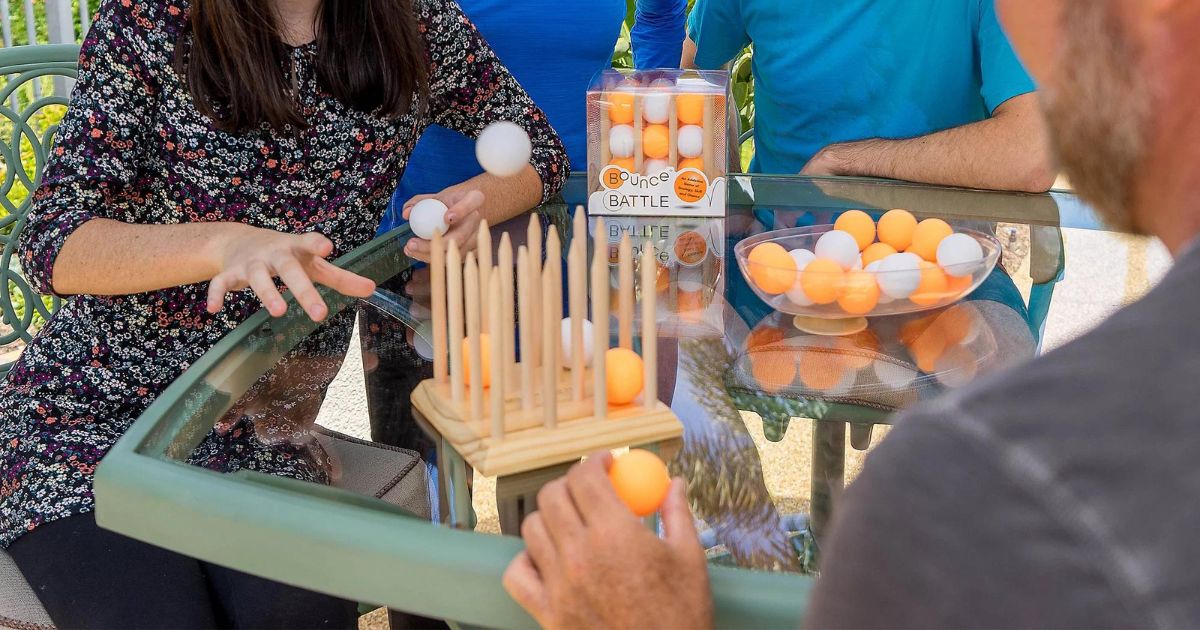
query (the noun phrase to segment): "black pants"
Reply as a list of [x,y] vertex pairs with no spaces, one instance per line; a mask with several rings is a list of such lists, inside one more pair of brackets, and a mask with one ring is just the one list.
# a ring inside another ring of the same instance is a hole
[[200,561],[99,528],[92,512],[47,523],[15,540],[8,551],[60,630],[80,628],[111,629],[272,629],[357,628],[357,604],[292,587]]

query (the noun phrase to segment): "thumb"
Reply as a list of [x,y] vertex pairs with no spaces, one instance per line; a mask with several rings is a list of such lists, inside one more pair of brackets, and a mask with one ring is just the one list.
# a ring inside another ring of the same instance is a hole
[[665,531],[665,541],[674,548],[692,553],[699,547],[699,538],[695,527],[694,518],[687,501],[686,494],[686,484],[682,478],[674,478],[666,498],[660,509],[660,513]]
[[471,190],[466,192],[452,202],[449,207],[446,217],[447,223],[453,224],[459,218],[482,207],[485,197],[481,191],[477,190]]
[[304,234],[301,238],[301,245],[303,250],[321,258],[326,258],[333,252],[333,244],[328,238],[316,232],[310,232]]

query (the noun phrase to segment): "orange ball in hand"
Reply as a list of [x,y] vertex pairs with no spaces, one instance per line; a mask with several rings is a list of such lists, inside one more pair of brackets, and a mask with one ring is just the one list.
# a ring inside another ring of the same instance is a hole
[[953,233],[951,226],[941,219],[932,218],[924,220],[917,225],[912,236],[912,242],[908,250],[927,261],[936,262],[936,255],[938,247],[942,240]]
[[847,232],[853,236],[858,245],[860,251],[864,250],[875,241],[876,233],[876,227],[875,223],[868,214],[860,210],[850,210],[839,216],[835,223],[835,229]]
[[667,496],[671,483],[667,467],[658,456],[648,451],[639,449],[632,449],[627,453],[614,459],[609,472],[609,478],[617,495],[636,516],[645,517],[657,511]]
[[757,287],[765,293],[772,295],[777,295],[785,292],[792,288],[796,280],[797,268],[795,260],[782,246],[776,243],[763,243],[754,247],[749,254],[747,262],[750,277]]
[[[482,375],[482,387],[490,387],[490,339],[489,335],[481,332],[480,337],[481,353]],[[463,367],[464,383],[470,385],[470,368],[469,339],[464,338],[462,347]]]
[[644,386],[644,371],[642,358],[631,350],[624,348],[614,348],[608,350],[605,355],[606,383],[607,396],[609,404],[618,405],[624,405],[632,403],[642,391]]

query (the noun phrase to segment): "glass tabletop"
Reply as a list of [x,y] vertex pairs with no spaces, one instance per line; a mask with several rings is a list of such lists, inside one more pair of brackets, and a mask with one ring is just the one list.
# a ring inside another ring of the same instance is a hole
[[[774,622],[803,608],[793,595],[809,586],[794,577],[818,571],[821,534],[847,476],[903,408],[1035,355],[1045,315],[1038,290],[1060,278],[1064,262],[1060,226],[1100,230],[1093,213],[1068,193],[1033,195],[950,189],[867,179],[731,176],[727,218],[616,217],[588,221],[593,245],[613,249],[626,233],[636,248],[655,247],[658,345],[658,395],[684,426],[681,440],[651,444],[685,480],[713,569],[719,614]],[[492,533],[516,533],[541,484],[563,472],[565,463],[496,480],[495,507],[472,512],[473,478],[463,460],[411,405],[412,389],[431,375],[432,339],[429,268],[402,254],[410,233],[404,226],[347,255],[338,263],[375,280],[380,288],[369,301],[326,294],[332,316],[318,325],[293,304],[282,319],[258,313],[199,361],[148,410],[97,471],[98,516],[102,524],[164,546],[264,575],[368,601],[479,623],[520,625],[522,618],[493,581],[520,542]],[[866,329],[844,337],[808,333],[758,299],[731,258],[736,242],[768,230],[832,223],[839,212],[856,207],[877,214],[896,207],[996,235],[1003,249],[1002,261],[979,289],[957,304],[924,312],[870,319]],[[543,237],[556,231],[566,250],[573,238],[570,213],[587,191],[574,178],[560,200],[537,209]],[[527,216],[493,228],[493,244],[507,234],[515,248],[526,241]],[[478,587],[474,608],[429,592],[439,583],[461,590]],[[401,569],[422,567],[420,578]],[[457,531],[473,527],[490,535]]]

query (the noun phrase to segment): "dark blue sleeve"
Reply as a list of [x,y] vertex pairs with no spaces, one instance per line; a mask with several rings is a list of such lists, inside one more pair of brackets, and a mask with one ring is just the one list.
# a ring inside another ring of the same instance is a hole
[[683,41],[687,35],[685,25],[687,9],[687,0],[637,0],[635,22],[631,32],[631,38],[635,67],[639,69],[664,68],[677,68],[681,59]]

